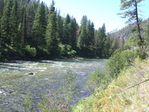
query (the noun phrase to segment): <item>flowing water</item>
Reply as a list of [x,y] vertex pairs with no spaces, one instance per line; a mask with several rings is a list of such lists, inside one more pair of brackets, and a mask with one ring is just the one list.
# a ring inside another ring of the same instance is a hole
[[[25,112],[27,107],[28,108],[32,108],[36,111],[40,111],[37,108],[39,103],[44,95],[44,96],[49,97],[49,99],[56,102],[56,100],[64,102],[71,103],[71,105],[73,105],[83,98],[88,97],[91,93],[91,91],[86,88],[85,83],[87,79],[90,74],[98,69],[103,69],[104,65],[107,60],[105,59],[94,59],[90,60],[78,59],[74,59],[72,60],[55,60],[57,61],[43,60],[38,62],[30,61],[14,61],[7,63],[0,63],[0,112]],[[68,102],[68,100],[72,100],[70,101]]]

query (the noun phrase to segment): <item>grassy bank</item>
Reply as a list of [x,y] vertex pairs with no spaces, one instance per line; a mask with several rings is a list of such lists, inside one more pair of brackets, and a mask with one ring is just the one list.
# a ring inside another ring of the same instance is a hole
[[149,78],[149,59],[142,61],[141,61],[138,59],[136,59],[134,63],[131,64],[133,65],[124,70],[120,72],[118,78],[114,80],[108,85],[106,89],[103,90],[99,89],[94,92],[94,94],[78,103],[78,104],[74,109],[73,107],[73,112],[148,112],[149,110],[149,86],[149,81],[146,80]]

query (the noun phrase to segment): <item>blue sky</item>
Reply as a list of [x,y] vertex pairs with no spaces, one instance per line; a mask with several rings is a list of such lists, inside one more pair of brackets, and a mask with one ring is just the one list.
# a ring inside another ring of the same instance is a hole
[[[55,2],[55,8],[56,6],[57,10],[60,10],[61,15],[65,17],[68,14],[76,19],[79,24],[81,20],[83,15],[86,15],[94,24],[96,29],[97,29],[103,25],[103,23],[105,23],[107,31],[108,32],[109,32],[116,29],[120,29],[126,25],[125,23],[127,19],[124,19],[120,17],[117,13],[120,13],[120,0],[54,0]],[[142,18],[144,19],[149,18],[149,0],[145,0],[139,5],[141,5],[140,9],[141,9]],[[52,0],[42,0],[49,6],[50,6]]]

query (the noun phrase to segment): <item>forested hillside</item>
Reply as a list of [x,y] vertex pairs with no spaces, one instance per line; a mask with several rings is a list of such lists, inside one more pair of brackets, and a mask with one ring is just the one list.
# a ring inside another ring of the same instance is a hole
[[[126,40],[130,40],[128,39],[134,35],[134,29],[135,25],[134,24],[130,24],[132,25],[129,25],[119,30],[115,30],[110,32],[110,36],[113,37],[120,38],[124,38]],[[142,34],[144,37],[147,29],[147,24],[149,21],[149,19],[146,20],[142,21],[141,22]]]
[[59,12],[61,12],[56,10],[54,0],[49,7],[44,3],[37,0],[0,0],[1,5],[0,8],[0,60],[9,59],[47,59],[56,58],[73,57],[77,56],[86,57],[109,57],[113,52],[116,48],[116,42],[114,38],[110,38],[106,33],[106,28],[105,24],[100,28],[96,30],[94,27],[94,23],[89,20],[85,14],[82,18],[81,25],[79,26],[75,18],[67,14],[66,17],[62,17]]

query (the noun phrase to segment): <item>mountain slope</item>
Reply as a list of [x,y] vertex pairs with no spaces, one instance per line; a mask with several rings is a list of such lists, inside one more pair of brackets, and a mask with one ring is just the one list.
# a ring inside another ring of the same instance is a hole
[[[135,25],[134,24],[130,25],[129,25],[125,27],[120,30],[116,31],[118,30],[110,32],[111,37],[121,38],[125,38],[123,39],[127,40],[132,36],[134,35],[134,31]],[[145,30],[146,32],[147,24],[149,23],[149,19],[142,21],[141,24],[142,34],[144,35]]]

